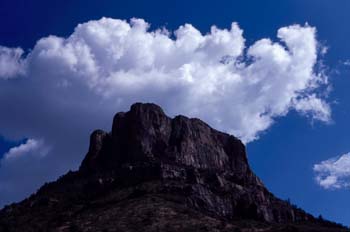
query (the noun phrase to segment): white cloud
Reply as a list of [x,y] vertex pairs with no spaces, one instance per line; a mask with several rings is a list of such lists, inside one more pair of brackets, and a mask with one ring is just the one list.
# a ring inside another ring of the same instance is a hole
[[48,150],[46,149],[42,149],[43,147],[43,142],[42,140],[28,139],[26,142],[16,147],[11,148],[8,152],[4,154],[4,158],[5,160],[16,159],[20,158],[25,155],[26,155],[31,152],[35,151],[37,153],[34,155],[44,156],[47,154]]
[[343,60],[343,65],[348,66],[350,66],[350,60],[345,60],[344,62]]
[[24,64],[22,59],[21,61],[21,58],[24,52],[21,48],[9,48],[1,46],[0,47],[0,80],[1,78],[6,79],[8,79],[20,74],[23,74],[24,68]]
[[45,166],[45,157],[48,153],[50,149],[45,144],[43,140],[29,139],[26,142],[16,147],[11,148],[0,161],[0,191],[1,195],[0,202],[1,206],[15,200],[19,200],[25,196],[29,196],[32,192],[46,181],[48,177],[53,177],[50,171],[51,166]]
[[318,184],[322,187],[326,189],[336,189],[350,187],[350,153],[349,153],[333,158],[323,161],[319,164],[315,164],[313,168],[316,176],[316,180]]
[[213,26],[208,34],[203,34],[190,24],[182,25],[173,33],[165,29],[150,31],[148,23],[141,19],[133,19],[129,22],[107,18],[88,22],[77,26],[72,34],[67,38],[51,36],[40,39],[28,55],[21,58],[23,51],[9,56],[17,65],[10,75],[2,70],[0,76],[11,79],[5,80],[0,78],[0,105],[5,109],[0,116],[0,133],[8,138],[44,138],[51,149],[44,161],[54,175],[62,174],[69,168],[76,168],[86,151],[89,134],[95,127],[109,130],[113,113],[126,109],[136,101],[159,103],[169,115],[183,114],[203,119],[215,128],[232,133],[247,142],[257,139],[259,134],[271,126],[277,117],[285,116],[290,110],[295,110],[316,120],[330,121],[331,110],[326,101],[319,95],[320,87],[328,85],[325,74],[315,71],[318,54],[315,27],[295,25],[279,29],[277,35],[279,41],[275,42],[270,39],[262,39],[247,47],[241,30],[236,22],[228,29],[220,29]]
[[295,109],[299,112],[303,114],[307,115],[311,112],[312,112],[312,116],[313,118],[321,121],[328,122],[331,120],[331,111],[329,106],[326,102],[321,99],[316,97],[314,93],[305,97],[297,99],[296,98],[294,102],[295,104]]

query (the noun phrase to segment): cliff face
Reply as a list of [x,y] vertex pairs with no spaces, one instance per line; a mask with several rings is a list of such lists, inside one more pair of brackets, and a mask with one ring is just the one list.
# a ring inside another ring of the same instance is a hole
[[194,168],[227,171],[235,170],[241,174],[251,173],[248,166],[244,146],[239,140],[234,137],[217,131],[211,128],[206,124],[198,119],[189,119],[183,116],[178,116],[173,119],[166,116],[160,107],[152,104],[134,104],[129,112],[125,113],[117,113],[113,121],[113,126],[111,134],[101,131],[96,131],[92,134],[89,152],[83,162],[80,170],[92,171],[111,169],[115,169],[126,164],[157,163],[175,164]]
[[[190,119],[183,116],[178,116],[172,119],[165,115],[159,106],[151,104],[134,104],[128,113],[118,113],[113,120],[112,134],[101,131],[95,131],[91,137],[90,149],[80,168],[80,172],[89,173],[104,173],[108,170],[118,172],[131,182],[137,181],[136,179],[143,178],[148,180],[157,179],[164,181],[176,181],[179,193],[185,197],[188,205],[192,207],[207,211],[218,216],[229,218],[241,217],[262,220],[270,222],[292,222],[312,218],[308,215],[274,198],[266,189],[261,182],[253,173],[249,167],[244,145],[237,138],[213,129],[199,119]],[[182,188],[189,188],[187,193],[181,191]]]
[[[199,119],[190,119],[181,115],[170,119],[158,105],[137,103],[131,106],[130,112],[115,114],[111,133],[98,130],[91,134],[89,150],[78,171],[68,173],[56,182],[45,185],[34,195],[20,203],[5,207],[0,213],[0,231],[19,231],[25,227],[25,231],[178,231],[230,231],[247,227],[243,222],[250,221],[250,229],[255,222],[255,227],[269,231],[287,231],[285,225],[295,225],[291,231],[297,231],[301,225],[315,227],[320,231],[342,231],[343,228],[332,223],[319,220],[284,201],[278,199],[266,189],[261,181],[251,170],[248,163],[244,145],[235,137],[213,129]],[[304,228],[302,231],[312,231]]]

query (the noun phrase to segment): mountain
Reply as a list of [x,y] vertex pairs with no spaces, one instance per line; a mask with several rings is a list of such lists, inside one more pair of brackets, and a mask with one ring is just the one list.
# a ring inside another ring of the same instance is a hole
[[318,218],[316,218],[286,201],[280,200],[270,193],[259,178],[254,174],[249,166],[244,144],[234,136],[214,130],[201,120],[179,116],[172,118],[167,116],[158,105],[137,103],[131,106],[130,111],[118,113],[114,117],[112,129],[110,133],[99,130],[93,132],[90,139],[90,147],[78,171],[70,171],[56,181],[43,186],[34,194],[20,203],[7,206],[0,211],[0,231],[62,231],[101,231],[105,232],[118,231],[142,231],[146,232],[171,231],[223,231],[227,232],[252,231],[347,231],[343,226]]

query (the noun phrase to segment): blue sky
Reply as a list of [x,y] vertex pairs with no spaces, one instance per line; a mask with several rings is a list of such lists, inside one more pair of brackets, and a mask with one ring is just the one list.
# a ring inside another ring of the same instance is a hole
[[[348,41],[350,34],[349,19],[350,2],[345,0],[331,1],[321,0],[295,1],[222,1],[213,3],[212,1],[191,2],[185,1],[88,1],[43,1],[1,0],[0,5],[0,45],[7,47],[21,47],[24,51],[24,56],[30,53],[38,40],[49,35],[64,37],[71,35],[78,24],[106,17],[129,20],[134,17],[143,19],[151,24],[150,31],[164,26],[172,32],[185,23],[190,23],[205,35],[213,24],[220,28],[230,28],[231,22],[237,22],[243,31],[246,48],[263,38],[269,38],[273,41],[279,41],[275,34],[279,28],[295,24],[303,26],[307,23],[317,30],[317,42],[328,49],[326,55],[319,54],[324,66],[322,69],[329,80],[328,86],[333,86],[328,97],[321,98],[328,103],[332,112],[330,120],[325,123],[311,116],[305,117],[295,110],[289,110],[286,115],[280,114],[275,118],[273,123],[259,133],[259,138],[247,144],[249,160],[255,172],[275,195],[284,199],[290,198],[292,202],[317,216],[321,214],[326,218],[350,225],[350,213],[349,188],[345,187],[325,189],[317,183],[313,169],[315,164],[350,152],[349,137],[350,125],[348,121],[350,106],[348,88],[350,84],[349,73],[350,67],[344,64],[349,58],[350,49]],[[74,169],[82,157],[81,150],[77,148],[71,160],[64,156],[48,155],[44,162],[30,153],[27,160],[23,161],[23,168],[0,172],[0,182],[7,178],[11,180],[11,175],[33,173],[33,178],[26,181],[39,183],[55,178],[58,174],[62,174],[68,169]],[[30,136],[48,141],[66,137],[64,131],[58,130],[62,123],[72,117],[93,116],[97,113],[85,110],[70,114],[70,110],[60,106],[65,115],[51,116],[56,112],[51,110],[50,100],[57,97],[51,95],[45,100],[33,103],[21,101],[20,107],[39,111],[43,117],[39,118],[35,115],[12,115],[12,117],[23,121],[27,120],[34,126],[44,124],[46,112],[58,125],[46,126],[47,130],[36,132],[31,129]],[[30,138],[21,128],[4,128],[9,119],[0,115],[0,136],[0,157],[11,148],[23,143],[25,138]],[[100,123],[92,124],[93,120],[86,120],[74,130],[81,128],[81,138],[75,138],[66,146],[73,146],[81,143],[83,148],[86,144],[80,141],[87,141],[89,131],[97,127],[108,128],[114,111],[126,109],[126,105],[110,109],[110,113],[95,119]],[[17,112],[12,110],[18,103],[15,98],[25,92],[35,96],[36,84],[29,90],[16,89],[16,95],[10,85],[15,85],[17,80],[6,83],[6,91],[0,93],[1,105],[1,111]],[[181,109],[171,108],[171,103],[167,102],[163,107],[171,114],[187,112],[185,108]],[[51,173],[47,169],[36,172],[46,161],[48,165],[55,164],[55,172]],[[40,152],[45,155],[56,144],[49,144]],[[32,145],[35,149],[43,144],[40,140],[33,140]],[[33,165],[33,170],[24,170],[27,164]],[[29,193],[35,186],[28,184],[26,189]],[[17,184],[4,181],[4,186],[13,186]],[[42,131],[46,131],[47,138],[40,138]],[[140,95],[130,99],[147,99]],[[11,193],[4,191],[4,197]],[[18,194],[17,201],[24,194]],[[74,95],[70,95],[71,99],[76,99]],[[100,106],[96,104],[96,112]],[[316,93],[322,90],[316,89]]]

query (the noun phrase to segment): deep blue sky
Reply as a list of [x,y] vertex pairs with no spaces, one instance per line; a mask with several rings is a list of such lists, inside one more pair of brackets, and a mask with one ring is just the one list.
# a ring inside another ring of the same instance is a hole
[[[296,23],[303,24],[307,22],[318,29],[318,40],[330,48],[323,59],[329,70],[329,75],[334,88],[330,96],[333,111],[332,118],[334,122],[329,125],[318,123],[312,124],[295,113],[291,113],[286,117],[278,119],[276,124],[263,134],[259,140],[249,144],[247,148],[250,162],[254,170],[272,192],[283,199],[290,198],[293,203],[316,215],[322,214],[326,218],[350,225],[350,210],[349,189],[341,190],[325,190],[318,186],[313,179],[312,165],[321,161],[350,151],[349,137],[350,125],[348,120],[350,106],[348,89],[350,85],[349,70],[340,64],[350,58],[349,38],[350,34],[350,1],[345,0],[331,1],[324,0],[276,1],[242,1],[184,1],[180,0],[174,1],[116,1],[109,0],[89,1],[71,0],[63,1],[53,0],[49,1],[3,0],[0,3],[0,45],[12,47],[20,46],[25,49],[31,49],[39,38],[52,34],[60,36],[66,36],[71,34],[76,24],[103,17],[110,17],[124,19],[135,17],[143,18],[152,24],[153,28],[165,26],[169,29],[174,29],[185,23],[191,23],[203,32],[207,32],[213,24],[222,27],[228,27],[232,21],[238,22],[244,33],[248,45],[261,38],[265,37],[276,38],[276,32],[278,28]],[[0,137],[0,155],[16,144],[5,141]]]

